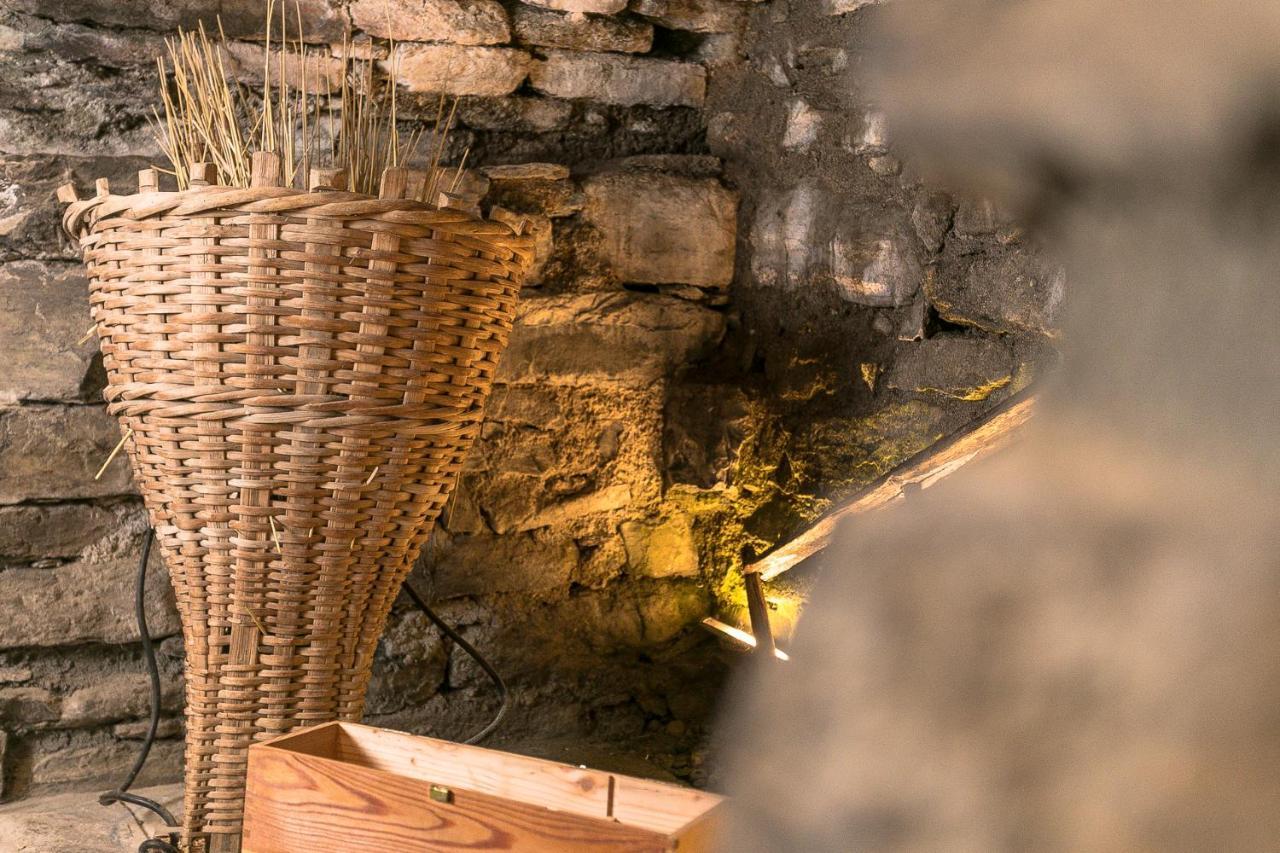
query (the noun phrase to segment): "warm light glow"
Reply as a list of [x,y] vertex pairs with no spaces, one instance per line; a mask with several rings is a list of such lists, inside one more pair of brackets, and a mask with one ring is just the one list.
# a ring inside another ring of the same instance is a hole
[[[710,630],[748,649],[754,649],[757,644],[756,638],[751,634],[741,629],[708,616],[701,621],[703,625]],[[775,655],[779,660],[790,661],[789,655],[780,649],[775,648]]]

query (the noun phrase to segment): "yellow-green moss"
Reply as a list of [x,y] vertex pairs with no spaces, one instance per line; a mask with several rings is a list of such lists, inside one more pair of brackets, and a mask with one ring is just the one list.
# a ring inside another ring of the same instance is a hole
[[760,407],[751,413],[751,428],[739,448],[726,483],[707,490],[687,485],[672,486],[663,499],[663,515],[678,514],[690,517],[704,575],[723,615],[731,617],[746,605],[741,576],[745,553],[750,560],[763,555],[826,513],[833,502],[860,489],[941,437],[943,410],[918,400],[890,405],[870,415],[852,418],[827,418],[808,422],[800,432],[790,432],[779,418]]

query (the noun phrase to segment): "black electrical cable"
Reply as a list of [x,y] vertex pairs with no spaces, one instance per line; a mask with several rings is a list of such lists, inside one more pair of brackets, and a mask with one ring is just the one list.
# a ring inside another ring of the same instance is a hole
[[[148,528],[143,543],[135,587],[135,616],[149,678],[150,706],[149,725],[137,758],[122,784],[114,790],[101,794],[98,801],[104,806],[120,803],[127,803],[150,810],[172,827],[178,823],[170,811],[154,800],[129,792],[145,764],[157,735],[161,712],[161,681],[155,650],[147,623],[145,602],[146,572],[154,536],[153,530]],[[491,722],[463,743],[476,745],[491,735],[499,726],[509,710],[510,693],[500,674],[460,633],[443,621],[407,582],[402,587],[412,601],[436,627],[475,660],[493,682],[500,698],[499,710]],[[139,846],[138,853],[179,853],[176,833],[171,833],[169,842],[159,838],[148,839]]]
[[402,588],[413,602],[436,627],[475,660],[493,682],[500,698],[500,707],[492,721],[477,733],[463,742],[469,745],[480,743],[487,738],[497,729],[509,710],[509,691],[500,674],[479,652],[454,629],[442,620],[426,603],[406,581]]
[[[178,825],[174,817],[161,803],[128,791],[140,773],[148,757],[158,731],[161,709],[161,686],[159,669],[154,648],[146,620],[145,595],[146,572],[154,534],[148,527],[143,543],[135,589],[135,615],[149,677],[150,699],[151,704],[149,725],[141,748],[133,766],[123,782],[117,789],[101,794],[98,799],[100,805],[107,806],[119,803],[127,803],[147,809],[159,816],[170,827]],[[139,848],[139,853],[179,853],[176,834],[170,834],[171,842],[156,838],[145,840]]]

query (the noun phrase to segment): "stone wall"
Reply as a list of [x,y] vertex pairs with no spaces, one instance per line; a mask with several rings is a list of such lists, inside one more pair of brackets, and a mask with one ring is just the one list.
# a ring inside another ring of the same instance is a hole
[[[709,613],[735,615],[743,604],[735,570],[814,519],[829,505],[1027,382],[1052,326],[1063,283],[996,211],[924,188],[895,158],[873,104],[865,103],[855,74],[866,15],[857,3],[711,0],[470,0],[307,0],[301,4],[321,61],[351,24],[359,47],[399,74],[405,121],[434,118],[439,91],[461,96],[450,159],[467,149],[487,203],[530,218],[542,251],[490,404],[484,432],[413,579],[447,619],[492,657],[514,689],[514,708],[497,744],[603,764],[639,752],[678,778],[705,783],[704,744],[727,658],[696,626]],[[133,576],[144,520],[122,460],[93,477],[120,435],[100,403],[104,376],[88,331],[87,288],[73,249],[59,234],[55,186],[107,176],[119,187],[159,156],[146,120],[155,97],[151,60],[168,31],[195,23],[209,3],[12,0],[0,16],[0,519],[0,748],[5,798],[64,788],[106,787],[127,768],[144,724],[145,683],[132,615]],[[378,724],[458,738],[483,725],[496,704],[484,675],[401,601],[377,656],[367,718]],[[181,758],[180,639],[172,603],[157,565],[147,604],[166,679],[164,728],[144,779],[175,778]],[[244,42],[238,73],[251,80],[261,4],[230,0],[218,4],[227,35]]]

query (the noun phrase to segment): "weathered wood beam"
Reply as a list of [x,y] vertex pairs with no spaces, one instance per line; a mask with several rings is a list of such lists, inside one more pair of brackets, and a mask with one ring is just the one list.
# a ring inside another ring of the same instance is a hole
[[1008,446],[1017,438],[1020,428],[1030,421],[1036,407],[1038,397],[1030,388],[1003,402],[985,415],[913,456],[853,497],[840,504],[802,534],[744,569],[747,574],[757,574],[767,582],[823,550],[830,544],[840,523],[853,516],[877,509],[901,500],[908,489],[929,487],[970,462],[990,455]]
[[745,581],[749,617],[751,626],[750,632],[756,641],[755,650],[762,654],[772,658],[776,648],[769,616],[769,610],[759,574],[751,573],[746,576]]

